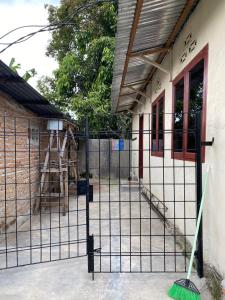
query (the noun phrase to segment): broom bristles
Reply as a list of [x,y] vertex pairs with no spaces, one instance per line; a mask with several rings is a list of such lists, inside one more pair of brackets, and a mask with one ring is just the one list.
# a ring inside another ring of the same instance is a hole
[[175,282],[171,288],[169,289],[168,294],[169,297],[176,300],[201,300],[201,298],[200,294],[195,292],[196,291],[191,291],[190,289],[180,285]]

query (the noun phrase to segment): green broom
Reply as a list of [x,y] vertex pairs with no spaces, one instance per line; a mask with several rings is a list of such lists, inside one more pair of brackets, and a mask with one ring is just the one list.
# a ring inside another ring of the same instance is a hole
[[193,264],[194,256],[195,251],[197,243],[197,239],[200,225],[205,199],[207,185],[209,172],[209,166],[205,177],[204,186],[198,217],[196,229],[193,245],[192,250],[189,266],[187,278],[185,279],[181,279],[175,282],[168,292],[168,296],[176,300],[200,300],[201,298],[200,293],[194,283],[190,281],[190,278]]

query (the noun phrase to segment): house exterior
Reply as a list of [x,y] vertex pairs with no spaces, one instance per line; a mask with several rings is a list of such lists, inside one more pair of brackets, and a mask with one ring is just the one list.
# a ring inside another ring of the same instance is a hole
[[0,60],[0,163],[0,231],[3,233],[10,227],[11,232],[18,232],[11,226],[18,227],[33,213],[34,204],[40,192],[40,165],[43,163],[46,149],[48,145],[49,135],[47,128],[47,120],[54,118],[60,119],[64,118],[63,114],[59,111],[25,81]]
[[[193,1],[185,0],[168,0],[164,1],[140,0],[134,1],[120,0],[119,5],[117,36],[112,93],[112,102],[113,112],[119,113],[128,111],[133,114],[132,125],[134,134],[132,148],[139,150],[132,153],[132,162],[133,166],[132,177],[138,179],[144,184],[149,181],[148,170],[145,166],[162,164],[166,166],[179,165],[191,166],[195,158],[195,138],[190,131],[196,125],[191,111],[201,111],[201,127],[202,141],[211,141],[213,137],[215,141],[212,147],[202,147],[202,156],[203,178],[209,165],[210,167],[209,180],[203,218],[203,253],[205,266],[213,266],[224,279],[225,273],[225,235],[224,226],[225,204],[224,180],[225,176],[224,153],[225,138],[224,133],[224,120],[225,106],[224,102],[225,88],[224,82],[225,62],[224,54],[225,50],[225,1],[221,0],[212,1],[208,0]],[[183,204],[176,206],[177,214],[182,217],[184,213],[185,193],[187,197],[195,194],[195,188],[186,186],[185,192],[177,189],[176,193]],[[163,192],[166,196],[168,211],[166,217],[174,217],[174,204],[170,205],[169,200],[173,198],[174,192],[169,186]],[[172,171],[168,168],[163,175],[158,169],[150,175],[157,181],[164,176],[164,182],[174,180]],[[190,181],[195,177],[195,170],[186,170],[185,174],[177,171],[176,180],[182,182],[186,176]],[[186,234],[188,239],[188,230],[195,225],[187,222],[185,227],[178,220],[176,225],[180,231]],[[162,199],[162,190],[153,185],[151,193]],[[186,214],[193,215],[196,207],[186,207]],[[141,137],[140,132],[150,131],[150,136],[145,134]],[[180,130],[177,136],[174,129]],[[142,148],[149,149],[143,152]]]

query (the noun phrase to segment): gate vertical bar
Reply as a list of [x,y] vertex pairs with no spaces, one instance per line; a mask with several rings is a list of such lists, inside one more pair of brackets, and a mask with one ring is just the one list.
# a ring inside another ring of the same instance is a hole
[[89,128],[88,119],[86,119],[85,130],[85,151],[86,171],[86,232],[87,246],[88,266],[88,273],[92,273],[92,279],[94,279],[94,237],[90,236],[89,215],[90,192],[89,175]]
[[[196,181],[197,187],[196,186],[197,197],[197,215],[198,215],[200,207],[202,194],[202,156],[201,131],[202,126],[201,125],[201,112],[198,112],[196,118],[196,165],[197,163],[196,170],[196,177],[197,183]],[[198,235],[197,252],[196,251],[197,257],[197,272],[199,277],[201,278],[204,276],[203,263],[203,236],[202,223],[202,219],[201,222]]]

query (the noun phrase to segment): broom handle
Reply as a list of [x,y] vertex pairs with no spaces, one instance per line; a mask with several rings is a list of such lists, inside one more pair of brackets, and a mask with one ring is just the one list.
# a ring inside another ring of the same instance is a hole
[[203,192],[202,194],[200,207],[197,221],[196,230],[193,244],[191,256],[189,266],[187,278],[188,281],[190,278],[193,264],[194,256],[195,252],[197,243],[198,234],[200,226],[203,209],[205,200],[206,191],[208,180],[209,171],[210,167],[208,166],[207,172],[205,177],[204,184]]

